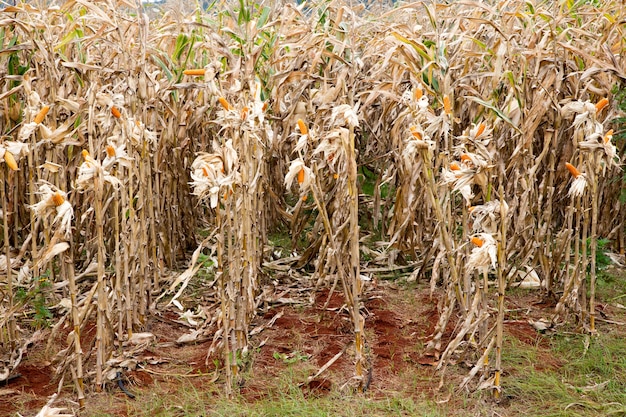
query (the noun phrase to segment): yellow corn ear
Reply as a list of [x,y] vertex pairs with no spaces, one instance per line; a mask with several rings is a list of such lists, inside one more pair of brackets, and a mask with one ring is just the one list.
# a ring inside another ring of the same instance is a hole
[[605,97],[606,98],[603,98],[595,105],[596,109],[596,113],[598,113],[603,109],[609,104],[609,100]]
[[297,124],[299,128],[302,135],[307,135],[308,133],[308,128],[306,124],[302,119],[298,119],[297,122]]
[[57,191],[51,197],[54,204],[57,207],[61,205],[65,202],[65,199],[61,193]]
[[452,112],[452,108],[450,99],[448,95],[444,95],[443,100],[444,110],[446,114],[451,114]]
[[218,100],[219,102],[226,111],[231,110],[231,107],[227,100],[223,97],[219,97]]
[[195,76],[204,76],[206,71],[204,70],[206,69],[188,69],[183,71],[184,75]]
[[11,152],[7,151],[5,151],[4,155],[4,159],[7,165],[10,169],[14,171],[18,170],[18,166],[14,156]]
[[51,107],[47,105],[43,107],[36,116],[34,120],[34,123],[39,124],[43,121],[48,112],[50,108]]
[[485,130],[485,124],[481,122],[479,125],[476,133],[476,137],[480,136]]
[[568,170],[574,178],[576,178],[581,174],[579,170],[578,169],[568,162],[566,162],[565,165]]
[[302,184],[304,182],[305,174],[305,173],[304,169],[301,169],[298,173],[298,175],[297,179],[299,184]]

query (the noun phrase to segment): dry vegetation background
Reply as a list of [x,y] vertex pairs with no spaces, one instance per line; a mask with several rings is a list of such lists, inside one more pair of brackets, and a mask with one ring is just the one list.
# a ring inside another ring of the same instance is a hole
[[[274,271],[297,271],[316,287],[342,292],[354,332],[354,388],[364,391],[368,383],[367,321],[360,298],[374,272],[409,266],[412,280],[427,280],[440,297],[438,323],[425,353],[441,371],[458,355],[471,353],[474,365],[463,385],[500,392],[504,296],[509,285],[537,286],[557,304],[550,324],[577,323],[581,332],[595,333],[595,278],[598,247],[609,241],[614,251],[624,253],[624,208],[621,204],[624,84],[625,7],[622,2],[567,1],[401,2],[394,8],[375,10],[331,0],[299,6],[290,2],[215,2],[206,10],[187,13],[174,8],[149,15],[135,2],[70,0],[46,7],[30,2],[0,11],[0,159],[2,226],[0,345],[4,361],[0,381],[8,379],[30,344],[45,344],[33,330],[51,326],[49,341],[62,334],[63,346],[48,346],[58,376],[73,380],[79,402],[131,364],[133,350],[151,337],[143,329],[148,317],[174,305],[214,340],[210,355],[221,358],[227,390],[235,389],[246,365],[250,321],[272,287],[269,283]],[[216,294],[208,308],[181,302],[185,290],[201,273]],[[290,235],[290,250],[278,250],[267,236]],[[443,337],[453,318],[454,332]]]

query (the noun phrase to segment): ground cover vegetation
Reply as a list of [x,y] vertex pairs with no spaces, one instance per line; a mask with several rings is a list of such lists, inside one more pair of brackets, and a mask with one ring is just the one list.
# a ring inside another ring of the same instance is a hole
[[[604,310],[619,311],[620,292],[605,293],[613,303],[597,296],[610,253],[624,253],[623,154],[626,65],[623,61],[625,6],[622,2],[565,1],[401,2],[382,7],[336,1],[294,2],[217,1],[190,11],[178,7],[148,8],[129,0],[94,2],[72,0],[53,4],[23,3],[0,11],[0,119],[1,233],[0,382],[18,378],[27,357],[38,351],[61,391],[70,391],[81,409],[92,395],[111,386],[124,386],[124,375],[146,369],[148,350],[203,346],[204,370],[236,408],[241,391],[252,384],[261,402],[272,392],[252,383],[264,338],[294,311],[315,316],[319,327],[338,330],[342,347],[308,371],[307,386],[324,387],[323,375],[341,359],[346,364],[338,392],[367,393],[374,381],[377,357],[396,365],[394,352],[437,375],[428,385],[492,398],[499,403],[519,399],[503,389],[503,377],[524,368],[525,349],[516,363],[515,323],[534,332],[557,332],[581,343],[599,380],[566,382],[587,395],[606,388],[616,393],[608,406],[593,398],[566,404],[568,412],[580,407],[600,413],[623,412],[624,404],[612,373],[601,352],[618,352],[597,323],[613,322]],[[382,344],[382,338],[418,319],[383,319],[391,287],[383,281],[400,277],[420,296],[411,298],[431,320]],[[271,359],[301,370],[313,354],[303,345],[272,351]],[[186,332],[162,344],[156,323],[185,326]],[[546,388],[549,382],[512,382],[510,391]],[[397,403],[378,406],[382,409],[418,407],[419,400]],[[293,326],[295,338],[314,329]],[[535,316],[531,301],[545,306]],[[538,294],[536,300],[523,291],[530,287]],[[555,338],[552,350],[566,349]],[[320,400],[321,413],[330,405]]]

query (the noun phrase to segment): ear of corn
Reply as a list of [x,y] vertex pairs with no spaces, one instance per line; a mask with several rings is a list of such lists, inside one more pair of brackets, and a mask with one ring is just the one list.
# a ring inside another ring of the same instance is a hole
[[476,246],[480,248],[481,247],[483,246],[484,242],[481,238],[475,236],[471,238],[471,242]]
[[116,118],[121,118],[121,113],[119,109],[117,107],[113,106],[111,108],[111,114]]
[[205,69],[187,69],[183,71],[184,75],[193,76],[204,76],[206,71]]
[[459,165],[456,162],[452,162],[450,165],[450,170],[455,171],[459,171],[461,169]]
[[18,170],[18,166],[14,156],[11,152],[7,151],[5,151],[4,156],[4,160],[7,165],[11,170],[16,171]]
[[53,202],[56,207],[61,206],[65,201],[65,199],[61,193],[57,191],[51,197]]
[[566,162],[565,165],[568,170],[573,177],[576,178],[581,174],[579,170],[574,166],[568,162]]
[[446,94],[445,96],[444,94],[443,100],[444,110],[446,114],[450,115],[452,112],[452,107],[450,97]]
[[305,123],[302,119],[298,119],[297,122],[300,132],[303,135],[307,135],[308,133],[308,128]]
[[603,139],[603,140],[605,144],[610,142],[613,136],[614,130],[612,129],[610,129],[605,135]]
[[304,169],[301,169],[298,173],[297,180],[299,184],[302,184],[304,181],[305,177],[305,173]]
[[596,109],[597,114],[609,104],[609,100],[607,98],[603,98],[595,105]]
[[481,122],[478,127],[476,134],[476,137],[479,137],[485,130],[485,124]]
[[224,97],[219,97],[218,100],[222,107],[226,110],[231,110],[232,108],[228,102]]
[[36,116],[34,120],[34,123],[38,124],[42,123],[50,108],[51,107],[47,105],[43,107]]
[[114,158],[116,155],[115,147],[114,147],[111,145],[107,145],[106,150],[107,156],[110,158]]

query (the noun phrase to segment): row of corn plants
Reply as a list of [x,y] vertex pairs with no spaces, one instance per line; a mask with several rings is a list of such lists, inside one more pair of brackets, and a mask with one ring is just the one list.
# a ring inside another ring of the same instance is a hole
[[[269,232],[288,226],[297,252],[291,268],[311,268],[316,288],[342,289],[354,330],[354,386],[365,391],[372,375],[365,336],[366,318],[361,302],[367,276],[362,273],[364,250],[378,263],[415,262],[414,279],[428,278],[432,295],[439,294],[439,317],[426,350],[441,371],[464,355],[475,363],[463,384],[500,393],[506,289],[511,285],[535,285],[557,302],[553,322],[572,321],[594,334],[596,258],[600,236],[614,242],[616,250],[624,251],[624,209],[620,203],[620,144],[612,139],[622,132],[612,94],[624,81],[623,3],[606,2],[600,6],[572,1],[452,3],[408,3],[381,10],[352,8],[340,1],[306,2],[221,1],[204,10],[171,6],[149,16],[137,1],[69,1],[44,7],[23,4],[3,9],[0,28],[2,204],[2,294],[1,348],[11,359],[7,375],[19,365],[27,331],[22,321],[34,316],[28,299],[43,276],[54,284],[44,298],[58,308],[51,321],[51,341],[69,333],[62,350],[51,352],[60,378],[72,378],[81,405],[86,393],[113,380],[134,336],[145,330],[153,314],[172,305],[185,311],[181,295],[199,270],[201,253],[213,258],[217,304],[211,307],[217,320],[211,353],[222,359],[228,393],[240,385],[250,352],[249,329],[260,301]],[[373,196],[363,194],[363,169],[374,177]],[[385,241],[373,250],[364,246],[363,237],[375,233]],[[205,240],[197,239],[200,228],[209,231]]]

